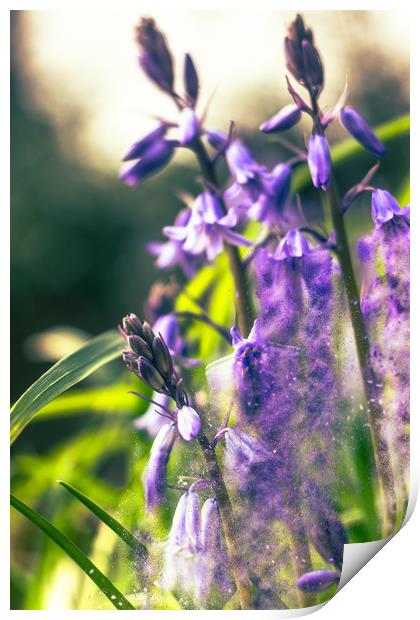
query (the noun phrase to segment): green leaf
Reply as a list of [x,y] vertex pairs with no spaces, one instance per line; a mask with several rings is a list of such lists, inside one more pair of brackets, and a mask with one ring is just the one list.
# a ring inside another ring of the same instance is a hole
[[[410,126],[410,115],[406,114],[374,128],[374,130],[380,140],[386,143],[409,132]],[[365,151],[364,147],[352,138],[349,138],[335,145],[331,149],[331,157],[334,166],[338,166],[354,156]],[[301,191],[310,181],[310,176],[306,165],[297,170],[293,178],[293,192]]]
[[116,608],[120,610],[134,610],[135,608],[112,583],[85,555],[80,549],[52,524],[37,512],[33,510],[23,502],[11,494],[11,505],[15,508],[29,520],[40,529],[67,554],[88,576],[100,589]]
[[90,510],[104,523],[112,530],[128,545],[137,553],[139,553],[145,558],[148,554],[147,548],[128,530],[92,500],[76,488],[68,484],[63,481],[59,481],[60,484]]
[[121,355],[122,345],[121,336],[114,330],[105,333],[92,339],[78,350],[58,362],[28,388],[11,409],[11,443],[13,443],[22,431],[40,409],[44,407],[62,393],[88,376],[100,367]]

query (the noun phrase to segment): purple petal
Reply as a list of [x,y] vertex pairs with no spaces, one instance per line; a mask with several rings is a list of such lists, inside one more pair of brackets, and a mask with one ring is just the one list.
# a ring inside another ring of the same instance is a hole
[[201,421],[196,411],[191,406],[184,405],[178,412],[177,422],[178,430],[180,434],[186,441],[190,441],[196,437],[199,433],[201,429]]
[[330,181],[331,171],[331,160],[328,143],[325,137],[317,134],[310,137],[308,145],[308,165],[314,186],[322,189],[325,191],[328,187]]
[[360,144],[380,158],[385,155],[386,149],[384,145],[377,137],[361,114],[357,112],[354,108],[347,106],[342,109],[340,113],[340,121],[343,126]]
[[305,237],[299,230],[291,230],[284,237],[279,244],[274,254],[274,258],[277,260],[283,260],[289,258],[299,258],[310,253],[310,249]]
[[265,133],[273,133],[279,131],[283,131],[288,129],[295,125],[301,119],[301,110],[296,104],[289,104],[284,107],[275,115],[260,125],[259,129]]
[[180,117],[179,125],[180,133],[180,143],[183,145],[187,145],[194,141],[195,138],[199,135],[200,129],[200,125],[199,120],[192,109],[187,107],[182,110]]
[[146,152],[149,147],[163,138],[168,130],[168,124],[161,124],[156,128],[132,146],[124,157],[122,161],[128,161],[136,159],[140,159]]
[[326,589],[333,585],[338,584],[341,576],[337,573],[332,571],[324,571],[320,570],[307,573],[303,575],[297,580],[296,585],[300,590],[307,592],[318,592]]

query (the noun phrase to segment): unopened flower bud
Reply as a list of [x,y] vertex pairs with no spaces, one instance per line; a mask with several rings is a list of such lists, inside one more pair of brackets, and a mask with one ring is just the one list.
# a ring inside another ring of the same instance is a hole
[[324,77],[323,76],[323,66],[318,52],[314,45],[309,40],[304,40],[302,43],[302,54],[305,72],[305,78],[307,83],[314,88],[317,94],[318,95],[322,89]]
[[160,373],[167,377],[172,376],[173,370],[173,365],[171,356],[167,346],[165,342],[158,336],[154,338],[152,347],[153,349],[153,354],[156,365]]
[[136,315],[132,313],[124,317],[122,321],[124,331],[128,336],[132,334],[142,336],[143,332],[142,325],[140,319]]
[[185,56],[184,69],[184,84],[187,97],[192,107],[194,108],[196,104],[198,96],[199,88],[199,84],[198,75],[192,58],[188,52]]
[[342,109],[340,113],[340,121],[344,128],[364,147],[375,155],[380,158],[385,155],[386,149],[384,145],[377,137],[361,114],[351,107],[347,106]]
[[151,350],[149,346],[144,339],[139,336],[135,335],[130,335],[128,339],[129,344],[131,348],[137,356],[143,356],[150,360],[153,360],[153,355]]
[[309,137],[308,150],[308,165],[314,186],[323,190],[326,191],[330,182],[331,172],[331,158],[328,143],[325,137],[317,134],[316,134]]
[[228,143],[228,136],[221,131],[213,130],[207,130],[206,133],[207,138],[210,145],[217,150],[222,150],[227,147]]
[[296,585],[299,589],[305,592],[318,592],[326,589],[333,585],[338,584],[340,577],[338,573],[331,571],[321,571],[314,571],[306,573],[297,580]]
[[159,372],[150,362],[146,357],[140,356],[138,362],[138,370],[139,374],[145,383],[149,384],[152,388],[154,390],[158,392],[162,392],[162,389],[165,385],[165,380]]
[[194,408],[185,405],[179,409],[177,418],[177,422],[178,430],[180,434],[186,441],[190,441],[196,437],[199,433],[201,429],[201,422],[200,418]]
[[124,362],[129,370],[133,372],[137,372],[138,368],[138,356],[133,353],[133,351],[124,350],[122,355],[123,359]]
[[284,107],[275,115],[260,125],[259,129],[265,133],[273,133],[290,129],[293,126],[301,119],[301,110],[296,104],[289,104]]
[[166,40],[162,33],[156,28],[154,20],[150,18],[143,18],[136,31],[137,37],[137,41],[141,49],[141,53],[139,58],[141,66],[150,79],[160,88],[166,92],[172,93],[174,78],[172,58],[167,45]]
[[147,321],[144,321],[142,325],[143,335],[144,338],[148,344],[152,347],[154,338],[155,338],[155,335],[150,325]]

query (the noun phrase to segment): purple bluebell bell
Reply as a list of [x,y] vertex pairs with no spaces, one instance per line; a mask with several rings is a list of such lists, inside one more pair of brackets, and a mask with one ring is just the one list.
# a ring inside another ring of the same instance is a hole
[[[204,262],[202,257],[188,253],[183,247],[184,240],[175,240],[171,239],[166,242],[150,242],[147,247],[149,252],[153,255],[157,257],[156,266],[161,269],[172,269],[179,266],[187,277],[191,278],[197,271]],[[174,227],[186,227],[191,217],[191,209],[184,207],[178,214],[174,223]]]
[[177,420],[177,424],[178,430],[180,434],[186,441],[190,441],[197,437],[201,429],[201,421],[199,416],[194,408],[190,406],[185,405],[178,410]]
[[143,480],[145,495],[146,510],[151,511],[155,509],[163,503],[166,498],[167,480],[166,475],[167,465],[176,436],[174,422],[161,427],[153,443],[147,466],[143,475]]
[[188,145],[192,143],[198,136],[200,132],[200,122],[193,109],[189,107],[186,107],[181,111],[179,123],[180,136],[179,140],[182,145]]
[[136,30],[136,37],[140,50],[139,62],[146,75],[160,88],[169,94],[173,93],[174,74],[172,57],[165,38],[161,32],[156,27],[154,20],[150,18],[143,18]]
[[310,535],[313,543],[317,551],[326,562],[334,564],[337,570],[341,571],[343,560],[344,545],[348,543],[348,538],[344,527],[336,511],[327,506],[322,506],[322,500],[317,502],[313,512],[313,522],[310,528]]
[[131,186],[135,186],[149,176],[157,172],[167,164],[173,156],[175,147],[174,141],[161,139],[153,142],[144,150],[141,159],[132,166],[121,173],[120,178],[127,184]]
[[197,569],[196,592],[196,599],[203,607],[214,606],[217,600],[221,607],[234,591],[234,586],[229,571],[230,564],[222,536],[222,525],[219,508],[216,498],[209,498],[204,502],[201,512],[200,545]]
[[206,135],[209,143],[212,147],[218,151],[223,150],[227,146],[229,141],[228,136],[224,133],[220,131],[216,130],[206,130]]
[[296,585],[299,589],[305,592],[311,592],[315,593],[327,589],[333,585],[337,585],[340,579],[340,575],[333,571],[328,571],[320,570],[309,572],[304,574],[297,580]]
[[162,140],[166,134],[169,128],[169,124],[165,123],[161,123],[153,130],[146,135],[133,145],[131,146],[129,150],[124,157],[123,162],[128,161],[140,159],[152,145]]
[[375,224],[376,228],[380,228],[385,223],[391,220],[395,217],[399,217],[409,220],[409,207],[400,208],[396,199],[386,190],[376,189],[372,194],[371,209],[372,207],[372,217]]
[[344,128],[364,147],[375,155],[380,158],[384,156],[386,151],[385,145],[379,140],[362,115],[353,108],[349,106],[345,106],[340,113],[340,121]]
[[301,110],[296,104],[289,104],[284,107],[272,117],[260,125],[259,130],[268,134],[287,130],[297,124],[301,118]]
[[194,108],[196,104],[198,96],[199,90],[199,82],[198,75],[192,58],[188,52],[185,56],[184,67],[184,85],[187,98],[192,108]]
[[237,215],[231,208],[225,215],[219,201],[213,193],[205,192],[198,196],[192,208],[192,214],[186,226],[179,226],[165,227],[163,231],[171,240],[181,242],[183,250],[193,255],[199,255],[205,252],[210,262],[223,251],[223,241],[235,245],[251,246],[250,242],[241,235],[232,230],[237,224]]
[[298,230],[289,230],[280,242],[274,253],[274,258],[277,260],[284,260],[290,258],[301,258],[306,255],[310,254],[310,249],[307,241],[304,235]]
[[292,175],[292,168],[287,164],[280,164],[276,166],[269,175],[266,176],[264,183],[265,191],[259,197],[257,201],[248,209],[249,217],[254,218],[269,225],[279,225],[284,219],[284,210],[290,191]]
[[256,162],[248,148],[240,140],[233,140],[226,150],[226,161],[232,176],[236,183],[243,187],[253,200],[257,200],[259,196],[264,189],[262,181],[267,172],[266,168],[260,165]]
[[325,137],[321,135],[315,134],[309,138],[308,147],[308,165],[314,186],[323,190],[326,191],[329,185],[331,176],[331,158],[328,143]]

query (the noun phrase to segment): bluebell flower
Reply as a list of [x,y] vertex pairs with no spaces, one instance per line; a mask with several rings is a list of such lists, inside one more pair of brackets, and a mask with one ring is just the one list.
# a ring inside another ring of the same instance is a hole
[[188,145],[193,142],[200,132],[200,122],[193,109],[186,106],[181,112],[179,122],[180,136],[179,140],[182,145]]
[[228,136],[224,133],[220,131],[216,130],[206,130],[205,133],[209,143],[213,148],[219,151],[224,149],[228,144],[228,140],[229,142]]
[[177,424],[178,430],[180,434],[186,441],[190,441],[198,436],[201,429],[201,421],[199,416],[193,407],[185,405],[178,411],[177,420]]
[[232,176],[236,183],[244,187],[253,200],[257,200],[259,196],[264,189],[262,180],[267,171],[265,167],[258,164],[255,160],[250,152],[244,144],[240,140],[235,140],[231,142],[226,150],[226,161]]
[[166,473],[167,465],[176,436],[174,423],[169,423],[162,427],[159,431],[153,443],[147,466],[143,475],[143,481],[145,493],[146,510],[150,511],[156,508],[166,500],[166,486],[167,488]]
[[351,107],[347,106],[342,109],[340,113],[340,121],[343,126],[359,143],[378,157],[380,158],[384,156],[386,151],[385,145],[380,141],[361,114]]
[[[139,149],[142,153],[141,159],[132,166],[121,173],[120,178],[127,184],[131,186],[135,186],[149,176],[157,172],[167,164],[173,156],[176,143],[172,140],[167,140],[161,139],[152,142],[147,148],[139,147]],[[134,158],[128,153],[130,159]]]
[[291,258],[300,258],[305,255],[310,254],[311,250],[305,237],[299,230],[289,230],[280,242],[274,253],[274,258],[277,260],[283,260]]
[[296,104],[289,104],[284,107],[272,117],[260,125],[259,130],[265,133],[273,133],[290,129],[292,127],[299,122],[301,115],[301,110]]
[[213,260],[217,255],[223,251],[223,241],[233,245],[246,246],[253,245],[247,239],[232,230],[237,224],[237,216],[232,208],[225,214],[219,201],[211,192],[204,192],[198,196],[193,205],[191,217],[185,226],[170,226],[163,229],[164,234],[174,241],[182,242],[183,250],[193,255],[199,255],[205,252],[209,261]]
[[303,574],[296,582],[296,586],[301,590],[307,592],[318,592],[326,589],[333,585],[337,585],[340,579],[340,575],[333,571],[325,571],[321,570],[319,571],[314,571]]
[[375,224],[376,228],[380,228],[385,223],[391,220],[395,217],[402,217],[408,221],[410,211],[409,206],[402,208],[400,208],[396,199],[386,190],[376,189],[372,194],[371,209],[372,207],[372,217]]
[[162,140],[166,134],[170,126],[168,123],[161,123],[153,130],[130,147],[123,159],[124,163],[126,161],[138,160],[145,154],[149,147]]
[[[147,245],[148,252],[157,257],[156,266],[161,269],[172,269],[179,266],[187,277],[191,278],[203,263],[202,258],[196,255],[192,255],[186,252],[183,246],[184,241],[170,239],[169,241],[163,242],[152,242]],[[189,222],[191,215],[191,209],[184,207],[178,214],[174,224],[175,227],[185,227]]]
[[330,183],[331,171],[331,158],[328,143],[325,137],[317,134],[316,134],[309,137],[308,150],[308,165],[314,186],[323,190],[326,191]]
[[249,210],[249,216],[258,220],[266,223],[267,225],[278,224],[282,221],[283,211],[290,192],[292,173],[291,167],[287,164],[280,163],[276,166],[269,175],[266,175],[264,181],[264,192],[260,194],[258,200],[253,204]]

